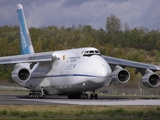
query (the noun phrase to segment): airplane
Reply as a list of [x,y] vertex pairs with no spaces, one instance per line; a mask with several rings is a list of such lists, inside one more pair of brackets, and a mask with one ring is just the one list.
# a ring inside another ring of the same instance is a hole
[[36,53],[34,51],[26,21],[22,4],[17,4],[18,10],[17,8],[19,22],[20,38],[20,48],[21,54],[19,55],[8,56],[4,57],[0,57],[0,64],[5,64],[14,65],[14,67],[11,76],[13,80],[21,86],[29,89],[30,91],[28,95],[29,98],[44,98],[48,95],[67,95],[69,99],[86,99],[90,96],[86,92],[91,90],[90,99],[97,99],[98,96],[95,90],[109,85],[113,82],[123,84],[129,81],[130,77],[130,72],[124,68],[129,67],[135,68],[135,74],[140,72],[142,76],[142,83],[147,87],[158,87],[160,84],[160,76],[155,72],[160,70],[160,66],[138,62],[121,59],[103,55],[100,54],[99,50],[93,47],[89,47],[72,49],[56,51]]

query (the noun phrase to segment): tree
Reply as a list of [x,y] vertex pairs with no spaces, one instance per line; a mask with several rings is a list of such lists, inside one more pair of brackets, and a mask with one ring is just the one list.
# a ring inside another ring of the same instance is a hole
[[140,62],[144,62],[145,58],[144,53],[141,51],[137,51],[133,50],[135,51],[132,50],[128,52],[127,59],[130,60]]
[[130,28],[128,24],[129,23],[125,23],[124,26],[124,31],[129,31],[130,29]]
[[114,33],[118,31],[121,31],[122,23],[121,25],[121,20],[120,19],[115,17],[115,16],[111,14],[108,18],[107,16],[106,22],[105,29],[106,27],[106,32],[110,33]]

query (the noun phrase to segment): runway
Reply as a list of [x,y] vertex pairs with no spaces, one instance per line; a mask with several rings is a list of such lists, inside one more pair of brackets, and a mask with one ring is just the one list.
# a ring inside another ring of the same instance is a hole
[[0,105],[40,105],[57,104],[61,104],[78,105],[111,105],[117,105],[115,106],[122,105],[122,106],[129,105],[143,105],[156,106],[160,105],[160,100],[158,99],[129,99],[125,98],[121,99],[119,96],[119,98],[115,97],[100,97],[100,98],[96,100],[84,99],[67,99],[67,97],[65,96],[50,96],[45,99],[30,99],[25,96],[27,95],[11,95],[7,94],[9,95],[0,95]]

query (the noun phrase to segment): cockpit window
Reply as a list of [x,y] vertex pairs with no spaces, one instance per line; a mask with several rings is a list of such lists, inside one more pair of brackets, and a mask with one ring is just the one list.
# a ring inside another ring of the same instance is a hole
[[90,51],[85,51],[85,53],[88,53]]
[[95,53],[99,53],[100,52],[96,50]]
[[100,55],[101,56],[100,52],[97,50],[88,50],[84,52],[83,56],[85,56],[89,57],[93,55]]
[[89,51],[89,53],[94,53],[94,51]]

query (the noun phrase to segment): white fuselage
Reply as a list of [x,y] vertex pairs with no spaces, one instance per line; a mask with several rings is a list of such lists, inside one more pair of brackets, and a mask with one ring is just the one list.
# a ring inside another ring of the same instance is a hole
[[85,51],[90,51],[90,50],[94,51],[98,49],[89,47],[89,48],[69,49],[70,50],[57,51],[53,52],[53,58],[55,55],[58,59],[56,61],[52,62],[44,62],[38,63],[34,71],[32,72],[31,79],[26,82],[25,87],[31,88],[37,88],[42,87],[46,90],[48,94],[64,94],[77,92],[92,91],[96,89],[100,88],[106,85],[106,84],[110,84],[111,80],[111,74],[112,72],[110,67],[106,61],[99,55],[97,54],[93,54],[89,56],[84,56]]

